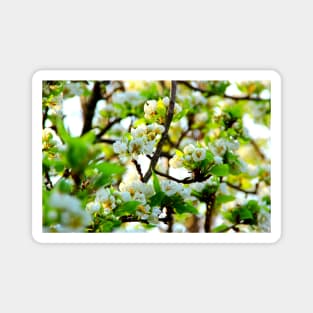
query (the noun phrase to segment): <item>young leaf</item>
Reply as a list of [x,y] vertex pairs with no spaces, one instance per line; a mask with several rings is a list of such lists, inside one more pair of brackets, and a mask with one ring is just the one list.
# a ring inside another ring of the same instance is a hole
[[150,205],[151,207],[156,206],[162,206],[162,203],[166,195],[161,191],[157,193],[150,198]]
[[224,224],[222,224],[218,226],[213,229],[212,232],[216,233],[220,233],[228,231],[230,228],[230,227]]
[[217,205],[228,202],[232,201],[236,199],[235,196],[231,195],[218,195],[216,198],[215,202]]
[[154,189],[156,193],[162,192],[161,191],[161,187],[157,176],[154,171],[152,171],[153,183]]
[[229,165],[227,164],[223,164],[221,165],[217,165],[213,166],[213,167],[210,171],[210,173],[215,175],[218,176],[227,176],[229,173]]
[[139,205],[142,203],[138,201],[129,201],[124,203],[114,210],[115,215],[118,216],[132,215],[133,214],[136,212],[138,205]]

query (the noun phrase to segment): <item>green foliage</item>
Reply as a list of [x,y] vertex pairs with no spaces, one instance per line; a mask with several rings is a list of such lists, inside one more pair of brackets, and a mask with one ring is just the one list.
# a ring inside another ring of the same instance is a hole
[[[166,223],[168,212],[172,212],[174,223],[184,224],[189,232],[188,218],[196,216],[203,222],[206,217],[204,207],[211,206],[215,216],[223,221],[215,228],[211,232],[243,231],[242,226],[247,226],[248,231],[261,232],[270,232],[271,199],[270,194],[271,177],[268,153],[262,159],[254,144],[263,152],[269,149],[268,139],[263,138],[252,141],[244,119],[249,116],[253,123],[269,128],[271,113],[271,101],[265,97],[270,94],[270,87],[267,81],[246,81],[236,83],[242,94],[232,98],[229,86],[234,87],[234,83],[227,81],[194,81],[177,84],[174,114],[156,166],[160,175],[153,171],[150,179],[142,179],[164,131],[171,92],[171,82],[147,81],[131,81],[127,83],[110,81],[100,83],[101,93],[106,100],[99,103],[92,119],[92,129],[81,136],[74,137],[63,113],[64,102],[69,98],[80,97],[88,102],[93,95],[94,81],[45,81],[43,85],[42,99],[43,133],[42,139],[43,225],[45,232],[115,232],[135,229],[134,223],[123,221],[143,221],[140,231],[149,231],[155,227],[161,229],[161,220]],[[176,176],[183,167],[184,173],[179,180]],[[107,127],[101,138],[95,134]],[[256,188],[255,194],[251,196],[252,188]],[[152,106],[148,108],[147,101],[151,101]],[[242,205],[242,193],[246,200]]]
[[215,165],[212,169],[211,167],[210,173],[211,173],[217,176],[227,176],[229,173],[229,165],[227,164],[223,164],[221,165]]
[[130,201],[124,203],[114,210],[115,215],[118,216],[126,216],[134,214],[136,212],[138,205],[142,204],[141,203],[137,201]]

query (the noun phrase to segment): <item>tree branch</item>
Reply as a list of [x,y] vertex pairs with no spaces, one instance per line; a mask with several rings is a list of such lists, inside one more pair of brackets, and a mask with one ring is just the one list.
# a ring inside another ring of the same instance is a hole
[[209,174],[205,176],[195,177],[196,178],[187,177],[183,179],[178,179],[174,177],[167,174],[161,172],[155,169],[154,168],[154,172],[160,176],[164,177],[171,180],[178,182],[178,183],[189,184],[196,182],[202,182],[208,179],[211,175]]
[[211,232],[212,220],[213,213],[216,196],[214,192],[213,194],[209,195],[209,196],[206,202],[207,207],[205,215],[205,221],[204,228],[206,233],[207,233]]
[[263,161],[266,161],[266,157],[263,152],[262,152],[260,148],[254,139],[250,138],[250,142],[253,147],[259,156]]
[[133,162],[140,177],[140,180],[143,181],[143,176],[140,164],[136,161],[138,160],[132,159],[132,163]]
[[96,139],[100,139],[111,127],[122,120],[122,118],[117,118],[115,119],[110,122],[96,135]]
[[258,182],[255,186],[255,190],[245,190],[243,189],[239,186],[238,186],[226,181],[224,181],[228,186],[238,191],[248,194],[257,194],[259,185],[259,184]]
[[102,99],[101,89],[101,85],[99,81],[96,81],[93,88],[92,93],[89,99],[86,101],[80,100],[82,101],[83,119],[83,127],[82,131],[81,136],[88,132],[92,127],[92,121],[98,100]]
[[162,148],[167,138],[170,125],[172,121],[174,113],[175,102],[176,96],[176,89],[177,85],[176,81],[172,81],[171,84],[171,94],[170,101],[168,109],[164,127],[165,127],[165,129],[160,140],[157,145],[156,150],[151,160],[150,165],[148,170],[143,178],[143,182],[148,182],[152,174],[152,170],[154,170],[159,158],[162,151]]
[[[197,87],[193,86],[192,84],[187,81],[178,81],[178,83],[187,87],[195,91],[199,91],[199,92],[207,94],[207,96],[212,96],[217,95],[207,90]],[[246,96],[233,96],[225,94],[222,97],[234,100],[244,100],[261,101],[265,101],[268,99],[263,99],[259,97],[252,97],[248,95]]]

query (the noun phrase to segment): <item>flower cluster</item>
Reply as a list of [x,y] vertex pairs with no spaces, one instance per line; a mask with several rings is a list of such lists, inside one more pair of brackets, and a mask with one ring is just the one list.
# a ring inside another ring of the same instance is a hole
[[[144,110],[145,116],[144,114],[145,119],[150,120],[154,120],[155,117],[159,116],[159,120],[161,123],[164,119],[165,114],[167,110],[166,109],[169,105],[170,101],[171,100],[167,97],[164,98],[159,100],[151,100],[147,101],[144,105]],[[181,106],[177,103],[175,103],[174,110],[174,115],[180,113],[182,110]]]
[[53,192],[49,198],[48,203],[51,209],[50,209],[47,217],[50,221],[51,225],[49,231],[62,232],[81,232],[85,227],[89,225],[92,219],[90,213],[86,211],[82,208],[80,200],[73,196],[68,195],[57,192]]
[[160,125],[156,123],[154,123],[147,125],[141,124],[136,128],[131,128],[131,134],[130,138],[126,138],[126,137],[122,140],[116,141],[113,145],[113,149],[116,154],[119,154],[121,161],[125,160],[130,153],[135,160],[140,154],[146,155],[147,154],[152,154],[155,146],[157,142],[161,137],[161,136],[164,131],[164,126]]
[[189,144],[184,147],[183,151],[184,153],[175,154],[175,155],[170,161],[170,166],[174,168],[179,168],[185,165],[188,169],[194,163],[200,162],[206,158],[206,154],[207,150],[206,149],[201,147],[197,147],[192,144]]

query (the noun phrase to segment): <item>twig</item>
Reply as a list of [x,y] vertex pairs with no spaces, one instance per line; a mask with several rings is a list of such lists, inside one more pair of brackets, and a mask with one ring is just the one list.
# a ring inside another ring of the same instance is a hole
[[99,138],[101,139],[97,139],[96,142],[104,143],[113,144],[117,141],[113,139],[103,138]]
[[53,184],[50,178],[50,176],[48,170],[49,169],[45,169],[44,173],[45,172],[46,183],[45,181],[45,183],[47,190],[49,190],[53,189]]
[[88,132],[92,127],[92,121],[98,100],[102,99],[101,90],[101,85],[99,81],[96,81],[94,85],[90,98],[86,101],[81,100],[82,104],[83,116],[83,127],[82,131],[81,136]]
[[253,147],[262,160],[264,161],[266,160],[266,156],[264,154],[261,150],[257,143],[256,143],[254,139],[250,138],[250,142]]
[[205,215],[205,220],[204,229],[206,233],[207,233],[211,232],[212,218],[216,196],[216,194],[214,193],[212,194],[210,194],[206,202],[207,207]]
[[132,159],[132,163],[133,162],[140,177],[140,180],[143,181],[143,176],[140,164],[136,161],[138,160]]
[[174,113],[175,102],[176,96],[176,88],[177,84],[176,81],[172,81],[171,84],[171,94],[170,101],[168,109],[164,127],[165,129],[160,140],[157,145],[156,150],[151,160],[148,171],[146,173],[143,178],[143,182],[148,182],[152,174],[152,170],[154,170],[159,158],[162,151],[162,148],[167,138],[170,125],[172,121]]
[[[263,99],[259,97],[252,97],[248,95],[244,96],[233,96],[225,94],[222,97],[234,100],[245,100],[262,101],[266,101],[269,99]],[[195,91],[199,91],[199,92],[207,94],[207,96],[212,96],[216,95],[216,94],[204,89],[197,87],[193,86],[192,84],[187,81],[178,81],[179,84],[184,85],[189,88]]]
[[100,139],[112,126],[121,121],[122,118],[117,118],[115,119],[110,122],[97,134],[96,139]]
[[167,174],[161,172],[155,169],[154,168],[154,172],[160,176],[164,177],[171,180],[178,182],[178,183],[189,184],[196,182],[202,182],[206,180],[211,176],[210,174],[203,176],[193,178],[189,177],[187,177],[183,179],[178,179],[174,177]]
[[234,189],[242,192],[248,194],[257,194],[259,185],[258,182],[255,186],[255,190],[245,190],[243,189],[239,186],[238,186],[226,181],[224,181],[228,186]]
[[45,127],[45,122],[47,118],[48,114],[49,108],[50,107],[46,106],[43,113],[42,122],[42,129],[46,128]]

